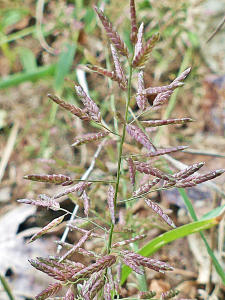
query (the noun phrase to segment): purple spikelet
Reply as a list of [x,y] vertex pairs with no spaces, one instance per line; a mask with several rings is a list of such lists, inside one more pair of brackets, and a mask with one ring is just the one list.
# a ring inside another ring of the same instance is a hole
[[180,293],[178,290],[170,290],[166,292],[161,294],[161,295],[160,299],[167,300],[172,298],[176,296]]
[[48,94],[48,97],[54,101],[56,103],[70,112],[81,119],[83,121],[90,121],[90,116],[82,111],[82,109],[78,108],[74,105],[69,103],[62,100],[58,97],[54,95]]
[[170,154],[168,153],[180,151],[185,149],[189,147],[187,146],[178,146],[176,147],[164,149],[157,149],[157,151],[155,152],[150,152],[146,154],[143,154],[143,156],[147,157],[151,157],[160,156],[166,154]]
[[90,99],[84,91],[80,86],[75,86],[75,87],[77,94],[87,109],[92,120],[98,123],[102,122],[101,121],[101,115],[98,107],[94,101]]
[[62,300],[74,300],[75,296],[73,292],[72,291],[72,287],[70,287],[67,291],[65,298]]
[[141,123],[145,126],[154,127],[165,125],[174,124],[185,124],[191,122],[195,121],[194,120],[190,118],[183,118],[179,119],[175,119],[159,120],[144,121]]
[[98,73],[99,74],[106,76],[111,79],[111,80],[116,81],[120,83],[122,82],[122,79],[113,71],[109,71],[103,68],[96,66],[87,65],[87,67],[91,69],[93,71]]
[[157,178],[155,179],[151,181],[150,181],[144,185],[142,186],[137,190],[133,192],[133,197],[136,197],[141,195],[144,194],[148,193],[152,187],[156,185],[160,180],[160,178]]
[[83,195],[84,205],[84,213],[87,217],[89,213],[89,207],[90,207],[89,203],[90,199],[87,195],[86,191],[84,190],[83,194],[82,197]]
[[174,223],[170,217],[165,213],[163,211],[159,206],[160,205],[158,205],[149,199],[145,199],[146,204],[162,218],[168,225],[174,228],[176,228],[175,224]]
[[55,284],[50,284],[49,286],[35,297],[36,300],[44,300],[50,297],[51,296],[55,295],[57,293],[62,289],[62,285],[59,283],[53,283]]
[[119,59],[119,57],[115,47],[112,44],[111,46],[111,50],[115,67],[116,76],[118,77],[120,81],[119,84],[121,88],[125,91],[127,90],[127,81],[123,68]]
[[142,173],[148,174],[166,180],[174,182],[176,182],[176,179],[171,175],[163,172],[154,167],[150,166],[150,164],[141,162],[135,162],[136,168],[136,170]]
[[135,272],[138,273],[136,274],[144,275],[144,271],[143,268],[140,267],[140,265],[138,265],[135,261],[131,259],[126,259],[124,256],[123,258],[123,262]]
[[148,258],[136,253],[132,252],[128,250],[123,250],[119,253],[121,253],[122,257],[124,257],[128,260],[132,260],[135,263],[140,266],[143,266],[154,270],[160,272],[164,273],[164,271],[170,271],[174,270],[172,267],[161,261],[153,260],[155,259]]
[[148,292],[140,291],[139,294],[139,299],[149,299],[153,298],[156,294],[156,292],[152,291],[146,291]]
[[[158,95],[156,97],[153,102],[153,106],[155,106],[162,105],[165,101],[169,99],[169,98],[173,92],[172,90],[166,90],[168,91],[158,93]],[[152,92],[152,90],[150,90],[146,93],[148,94]],[[154,95],[154,92],[153,93]]]
[[78,242],[76,245],[75,245],[67,252],[60,258],[59,263],[71,256],[71,255],[77,251],[77,249],[81,247],[91,234],[92,231],[88,231]]
[[105,283],[104,288],[104,299],[107,300],[112,300],[111,295],[111,287],[110,283]]
[[199,175],[192,175],[184,179],[182,179],[176,182],[175,186],[178,188],[183,188],[192,187],[204,182],[211,180],[221,175],[221,174],[225,172],[225,169],[221,169],[221,170],[212,171],[205,174]]
[[56,184],[69,183],[67,182],[73,183],[72,177],[61,174],[54,174],[50,175],[42,174],[30,174],[32,175],[27,175],[23,176],[24,179],[41,182],[55,183]]
[[133,158],[127,158],[126,161],[127,159],[129,171],[131,183],[134,187],[135,184],[135,175],[136,167],[132,159]]
[[143,235],[139,235],[135,237],[131,238],[130,239],[118,242],[112,245],[112,248],[116,248],[117,247],[126,245],[132,243],[139,241],[143,239],[148,235],[144,234]]
[[101,277],[103,273],[102,269],[101,271],[93,273],[89,279],[85,284],[82,290],[82,296],[85,298],[89,297],[89,294],[95,284]]
[[137,104],[140,110],[141,109],[143,111],[147,110],[146,109],[147,104],[148,100],[146,96],[145,95],[141,95],[141,92],[145,89],[144,84],[144,82],[143,71],[140,71],[138,75],[138,93],[139,93],[136,97]]
[[108,20],[103,11],[99,9],[95,6],[95,10],[99,17],[105,29],[107,34],[111,41],[119,52],[123,55],[127,57],[129,53],[127,47],[123,41],[120,37],[116,30],[112,27],[112,25]]
[[151,53],[154,47],[158,41],[159,39],[159,34],[155,34],[150,38],[144,47],[135,55],[132,63],[132,67],[134,68],[138,68],[145,67],[146,62],[149,60],[150,56]]
[[111,219],[113,224],[115,225],[115,208],[114,203],[115,191],[112,185],[110,185],[107,192],[107,200],[109,208],[110,214]]
[[138,29],[137,31],[136,16],[135,4],[134,0],[130,0],[130,7],[131,23],[131,32],[130,39],[133,44],[135,44],[137,41],[137,35]]
[[81,193],[83,192],[85,188],[89,187],[91,184],[92,183],[82,181],[73,186],[62,191],[61,191],[55,195],[54,194],[53,199],[56,199],[68,194],[71,193],[80,191]]
[[102,133],[101,132],[97,133],[89,134],[88,137],[81,138],[76,140],[71,146],[78,146],[89,143],[95,141],[96,141],[105,137],[110,133],[108,132],[106,132]]
[[131,137],[132,137],[140,143],[150,151],[154,152],[156,149],[155,147],[150,141],[146,134],[139,128],[131,124],[127,124],[129,125],[126,125],[126,130]]
[[44,194],[40,194],[39,196],[40,200],[28,199],[20,199],[16,201],[18,202],[28,204],[35,205],[43,207],[46,207],[55,211],[59,210],[60,208],[60,204],[53,199],[48,196],[49,195]]
[[79,278],[81,277],[85,277],[101,270],[104,270],[109,267],[113,265],[116,261],[116,257],[113,255],[107,255],[109,256],[105,256],[99,259],[98,259],[96,263],[92,264],[78,272],[72,277],[71,282],[73,278],[74,282],[75,281]]
[[137,56],[142,49],[143,47],[142,41],[143,35],[144,23],[142,22],[139,28],[137,36],[137,43],[135,44],[135,48],[134,57],[138,57]]
[[65,216],[65,215],[62,216],[57,218],[52,221],[47,225],[44,227],[38,232],[32,236],[29,242],[30,243],[34,241],[38,238],[45,234],[47,232],[51,229],[55,227],[60,224],[63,220]]

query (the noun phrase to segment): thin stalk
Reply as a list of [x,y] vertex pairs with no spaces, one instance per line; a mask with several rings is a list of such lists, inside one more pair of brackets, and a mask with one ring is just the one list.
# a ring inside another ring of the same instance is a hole
[[[123,144],[125,139],[126,125],[125,123],[123,126],[123,131],[119,149],[118,162],[117,173],[117,177],[115,191],[114,204],[115,210],[116,212],[117,200],[118,192],[119,188],[120,178],[121,165],[122,157]],[[127,123],[129,107],[131,96],[131,86],[132,70],[132,66],[130,62],[129,78],[128,83],[127,99],[126,103],[125,120]],[[112,222],[109,234],[108,247],[108,254],[110,254],[110,250],[112,242],[112,238],[114,225]]]
[[10,300],[15,300],[15,298],[14,298],[10,288],[4,276],[0,274],[0,281],[2,284],[4,289],[8,296]]

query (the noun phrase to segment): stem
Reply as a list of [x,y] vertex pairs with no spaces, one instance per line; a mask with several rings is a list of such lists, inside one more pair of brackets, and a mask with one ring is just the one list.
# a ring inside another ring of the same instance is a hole
[[[123,144],[125,139],[126,125],[127,124],[123,124],[123,131],[119,149],[118,161],[117,176],[115,191],[114,204],[115,211],[116,211],[117,201],[118,192],[119,188],[120,178],[121,166],[122,156]],[[126,105],[125,118],[126,123],[128,118],[128,113],[131,96],[131,86],[132,70],[132,66],[130,62],[129,68],[130,66],[129,75],[128,85],[127,98]],[[112,238],[114,225],[112,222],[109,234],[108,247],[108,254],[110,254],[110,250],[112,242]]]

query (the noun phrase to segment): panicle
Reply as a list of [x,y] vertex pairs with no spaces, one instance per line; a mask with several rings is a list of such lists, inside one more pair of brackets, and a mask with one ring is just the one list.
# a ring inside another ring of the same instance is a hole
[[154,34],[148,41],[144,47],[135,55],[133,59],[132,66],[134,68],[138,68],[145,67],[146,62],[149,60],[150,56],[151,53],[154,47],[158,41],[159,39],[159,33],[155,34]]
[[128,51],[127,47],[123,41],[120,37],[116,30],[112,27],[112,25],[108,20],[103,11],[99,9],[95,6],[95,10],[99,17],[105,29],[107,34],[111,41],[117,49],[121,55],[128,57],[129,52]]
[[72,184],[73,182],[72,178],[69,176],[68,176],[61,174],[53,174],[49,175],[43,174],[30,174],[32,175],[27,175],[23,176],[24,179],[41,182],[45,182],[59,184],[65,183],[68,184]]
[[155,203],[149,199],[145,199],[146,204],[161,217],[162,217],[163,220],[170,226],[174,228],[176,228],[175,224],[174,223],[170,217],[165,213],[163,211],[159,206],[159,205]]
[[162,155],[172,153],[170,152],[175,152],[183,150],[189,147],[187,146],[178,146],[176,147],[169,148],[165,149],[167,148],[163,149],[157,149],[156,152],[150,152],[146,154],[141,155],[143,156],[148,157],[153,157]]
[[157,293],[153,291],[149,291],[143,292],[145,291],[140,291],[139,294],[139,299],[149,299],[153,298],[156,294]]
[[98,123],[102,122],[101,121],[101,115],[98,107],[94,101],[88,97],[86,93],[84,91],[81,86],[75,86],[76,92],[79,97],[87,109],[92,120]]
[[135,183],[135,175],[136,167],[132,158],[129,157],[126,159],[128,163],[128,167],[130,176],[131,183],[134,187]]
[[142,22],[138,30],[137,39],[137,41],[135,45],[134,57],[135,57],[139,54],[143,47],[142,41],[143,37],[144,23]]
[[119,57],[115,47],[111,44],[111,50],[115,67],[116,76],[120,79],[119,85],[125,92],[127,89],[127,81],[123,68],[119,59]]
[[79,191],[82,193],[83,192],[85,188],[89,187],[92,184],[89,182],[82,181],[73,186],[62,191],[61,191],[53,196],[53,199],[56,199],[68,194],[71,193]]
[[95,141],[96,141],[103,138],[109,134],[109,132],[106,132],[102,133],[101,132],[97,133],[89,134],[88,137],[78,139],[70,146],[78,146],[89,143]]
[[161,295],[160,299],[167,300],[172,298],[176,296],[180,293],[178,290],[170,290],[166,292],[161,294]]
[[59,263],[71,256],[71,255],[77,251],[77,249],[81,247],[91,234],[92,231],[88,231],[73,247],[60,258]]
[[49,286],[35,297],[36,300],[44,300],[57,293],[62,289],[62,285],[59,283],[53,283],[55,284],[50,284]]
[[85,277],[101,270],[104,270],[109,267],[113,265],[116,261],[116,257],[113,255],[110,255],[106,256],[101,257],[103,258],[98,259],[96,263],[90,265],[74,275],[71,280],[72,282],[72,280],[76,281],[79,277]]
[[82,109],[78,108],[74,105],[69,103],[62,100],[58,97],[54,95],[48,94],[47,96],[51,99],[56,103],[70,112],[81,119],[83,121],[90,121],[90,116],[82,111]]
[[135,4],[134,0],[130,0],[130,7],[131,23],[131,32],[130,39],[133,45],[134,44],[137,42],[137,33],[138,31],[136,21],[136,15]]
[[107,71],[109,70],[96,66],[88,65],[86,66],[95,72],[97,72],[99,74],[106,76],[111,79],[111,80],[116,81],[120,83],[122,82],[122,79],[113,71]]
[[141,195],[144,194],[148,193],[152,187],[156,185],[160,180],[160,178],[155,178],[157,179],[152,180],[140,187],[139,188],[138,190],[134,191],[132,195],[134,196],[132,197],[136,197]]
[[139,162],[135,162],[136,170],[142,173],[148,174],[166,180],[174,182],[176,182],[176,179],[171,175],[163,172],[154,167],[151,166],[147,163]]
[[114,203],[115,191],[113,186],[111,185],[110,185],[107,192],[107,200],[109,208],[110,216],[113,224],[115,225],[115,208]]
[[138,75],[138,95],[136,97],[137,104],[140,110],[141,109],[143,111],[147,110],[146,109],[147,104],[148,100],[146,96],[145,95],[141,95],[142,90],[144,90],[145,89],[144,84],[144,80],[143,71],[140,71]]
[[133,243],[137,241],[139,241],[143,239],[148,235],[145,234],[141,234],[143,235],[139,235],[135,237],[131,238],[130,239],[118,242],[112,245],[112,248],[117,248],[115,247],[123,246],[127,244]]
[[28,204],[35,205],[43,207],[46,207],[55,211],[59,210],[60,208],[60,204],[53,199],[49,197],[50,196],[44,194],[40,194],[39,197],[42,200],[26,199],[20,199],[16,201],[18,202]]
[[44,227],[38,232],[32,236],[29,242],[30,243],[34,241],[38,238],[40,237],[51,229],[55,227],[60,224],[63,220],[65,216],[65,215],[62,216],[57,218],[52,221],[47,225]]
[[146,121],[142,121],[142,124],[145,126],[154,127],[163,126],[161,125],[178,124],[185,124],[191,122],[195,121],[194,120],[190,118],[182,118],[180,119],[175,119],[159,120],[154,120]]
[[140,143],[150,151],[154,152],[156,149],[155,147],[150,141],[146,134],[139,128],[131,124],[127,124],[126,126],[126,130],[131,137],[132,137]]

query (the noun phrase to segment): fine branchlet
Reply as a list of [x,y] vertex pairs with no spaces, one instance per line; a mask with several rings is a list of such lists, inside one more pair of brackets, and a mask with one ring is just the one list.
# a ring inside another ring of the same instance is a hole
[[[158,120],[154,119],[146,120],[149,106],[152,114],[156,105],[166,105],[174,90],[183,86],[186,78],[192,69],[187,69],[170,83],[157,87],[145,87],[144,78],[144,72],[138,69],[145,67],[161,36],[156,32],[148,41],[144,43],[144,24],[137,26],[135,0],[130,0],[130,14],[131,20],[130,39],[133,50],[129,52],[128,48],[119,34],[114,28],[103,11],[96,7],[94,9],[111,41],[111,60],[114,65],[114,72],[98,66],[87,65],[89,69],[113,81],[119,91],[119,100],[115,94],[115,108],[106,110],[106,103],[94,98],[95,93],[91,93],[93,101],[80,85],[75,86],[76,96],[81,103],[81,108],[64,101],[60,97],[48,94],[49,98],[55,103],[83,121],[83,125],[93,126],[92,132],[77,137],[72,145],[80,152],[79,146],[86,144],[87,149],[100,143],[105,151],[116,143],[118,151],[117,155],[111,150],[112,157],[116,157],[117,170],[113,170],[112,163],[108,165],[104,160],[98,159],[98,165],[105,173],[100,178],[92,177],[88,172],[89,178],[78,180],[74,173],[70,175],[56,174],[38,174],[24,175],[24,179],[46,184],[61,185],[63,190],[52,192],[52,195],[40,194],[38,199],[21,199],[17,202],[40,206],[57,212],[57,217],[33,236],[29,241],[32,242],[60,224],[70,212],[60,207],[62,197],[76,199],[83,206],[76,216],[80,222],[67,224],[67,229],[80,234],[75,244],[63,240],[55,242],[66,250],[65,254],[60,256],[40,257],[29,261],[33,267],[58,281],[50,285],[34,299],[43,300],[55,295],[65,286],[67,290],[63,299],[67,300],[82,299],[88,300],[95,299],[122,299],[121,292],[121,279],[123,266],[126,265],[139,275],[144,275],[146,268],[162,273],[175,270],[170,263],[143,256],[135,252],[133,245],[144,244],[146,238],[149,233],[146,228],[134,227],[135,219],[130,208],[139,197],[148,206],[145,211],[151,211],[167,227],[177,228],[172,218],[165,213],[162,207],[147,197],[152,191],[169,189],[173,187],[180,188],[192,187],[215,178],[225,172],[224,168],[203,174],[195,173],[204,166],[203,162],[194,164],[181,171],[173,172],[167,172],[169,167],[161,169],[162,163],[154,164],[163,160],[163,155],[184,150],[188,146],[180,146],[157,149],[145,129],[147,127],[155,127],[179,124],[188,124],[194,120],[189,117]],[[101,250],[92,251],[86,248],[88,239],[100,241]],[[77,252],[90,260],[87,264],[71,260]],[[138,294],[140,299],[149,299],[155,296],[155,292],[146,292],[142,291]],[[161,295],[161,299],[170,299],[179,293],[172,290]],[[132,111],[131,100],[135,102],[141,112],[139,115]],[[96,201],[105,202],[98,207],[104,207],[104,212],[94,209]],[[132,80],[137,80],[137,90],[132,94],[133,88],[131,84]],[[77,282],[81,288],[79,295],[74,292]],[[140,183],[140,176],[143,172],[148,179]],[[152,105],[148,101],[148,95],[155,95]],[[130,152],[134,147],[131,143],[140,148],[134,154]],[[126,202],[127,213],[121,207],[121,202]],[[121,96],[125,94],[125,101],[121,101]],[[111,120],[115,117],[115,129]],[[98,192],[101,188],[101,198]],[[145,113],[145,119],[141,118]]]

